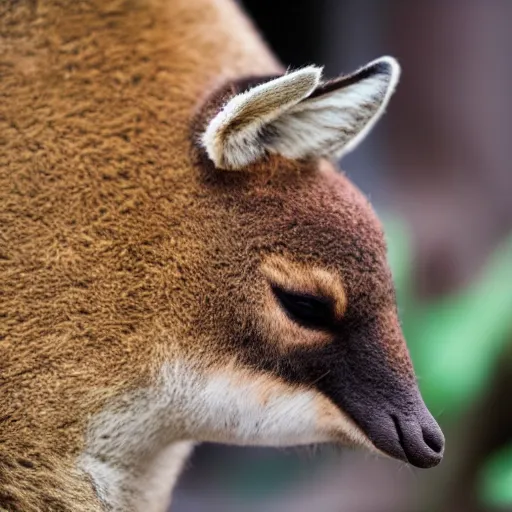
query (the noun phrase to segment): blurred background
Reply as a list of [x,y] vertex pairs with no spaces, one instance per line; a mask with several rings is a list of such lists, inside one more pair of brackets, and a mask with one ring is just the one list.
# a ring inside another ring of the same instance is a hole
[[207,445],[198,447],[176,491],[171,512],[454,512],[512,511],[512,166],[509,159],[512,142],[512,0],[254,0],[242,2],[284,64],[295,68],[309,63],[324,64],[327,77],[350,71],[384,53],[397,57],[403,68],[402,79],[388,113],[368,139],[341,163],[344,170],[369,196],[385,223],[403,325],[425,400],[443,428],[447,438],[445,462],[436,469],[424,471],[358,452],[327,447],[287,450],[246,449]]

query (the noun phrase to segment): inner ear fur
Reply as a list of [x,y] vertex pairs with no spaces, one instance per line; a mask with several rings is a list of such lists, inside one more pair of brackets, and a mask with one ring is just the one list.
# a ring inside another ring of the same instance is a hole
[[206,149],[203,144],[202,137],[210,122],[222,109],[231,99],[240,94],[261,84],[283,76],[282,74],[274,74],[272,75],[254,75],[240,78],[235,80],[231,80],[218,87],[208,94],[206,98],[201,103],[200,107],[192,119],[190,132],[194,147],[199,151],[201,158],[213,163],[208,154]]
[[400,72],[398,64],[392,57],[382,57],[351,74],[326,82],[321,82],[321,69],[312,66],[280,76],[250,77],[231,82],[210,97],[202,109],[201,122],[196,124],[196,136],[199,143],[216,168],[232,170],[242,169],[253,163],[263,159],[267,154],[277,154],[292,160],[320,157],[337,158],[354,148],[369,132],[384,111],[397,84]]

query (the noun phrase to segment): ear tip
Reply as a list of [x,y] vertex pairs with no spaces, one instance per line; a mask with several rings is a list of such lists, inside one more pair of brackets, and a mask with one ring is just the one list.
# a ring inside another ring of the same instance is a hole
[[303,83],[304,85],[313,90],[318,86],[321,80],[323,69],[323,67],[319,67],[314,65],[310,65],[287,73],[288,77],[295,79],[299,82]]
[[316,78],[316,77],[320,78],[322,74],[323,70],[323,66],[311,65],[309,65],[304,67],[297,70],[297,73],[302,73]]
[[394,57],[387,55],[379,58],[368,64],[367,68],[372,68],[375,74],[383,75],[388,76],[391,82],[397,82],[400,76],[401,72],[401,68],[399,63]]

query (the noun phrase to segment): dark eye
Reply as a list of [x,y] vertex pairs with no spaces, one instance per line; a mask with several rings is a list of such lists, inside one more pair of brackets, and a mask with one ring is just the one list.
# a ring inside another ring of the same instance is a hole
[[328,329],[334,324],[333,305],[329,299],[307,294],[300,294],[287,291],[273,284],[271,287],[282,308],[291,319],[304,327],[312,329]]

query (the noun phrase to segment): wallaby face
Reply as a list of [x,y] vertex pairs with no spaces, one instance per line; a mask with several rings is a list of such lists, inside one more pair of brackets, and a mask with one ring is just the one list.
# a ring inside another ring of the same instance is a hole
[[421,467],[435,466],[442,458],[444,437],[421,399],[397,317],[394,293],[381,226],[366,199],[331,162],[358,144],[382,114],[397,83],[399,68],[393,58],[382,58],[349,75],[324,83],[319,68],[309,67],[285,74],[232,1],[216,0],[78,0],[74,2],[49,1],[0,3],[0,22],[3,40],[0,116],[0,508],[19,511],[164,511],[175,479],[194,441],[280,446],[324,442],[360,445]]
[[366,199],[331,163],[314,157],[339,155],[358,142],[383,111],[398,79],[398,66],[392,58],[382,58],[348,77],[322,85],[318,68],[307,68],[240,91],[247,83],[232,84],[207,103],[194,129],[206,154],[198,157],[199,178],[211,203],[212,218],[204,224],[205,270],[205,288],[196,325],[195,344],[210,347],[212,370],[203,370],[219,389],[213,407],[217,419],[201,434],[214,441],[276,445],[331,441],[364,445],[421,467],[432,467],[442,459],[443,436],[420,397],[397,317],[394,290],[386,259],[386,249],[380,224]]

